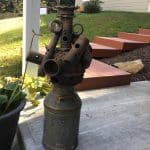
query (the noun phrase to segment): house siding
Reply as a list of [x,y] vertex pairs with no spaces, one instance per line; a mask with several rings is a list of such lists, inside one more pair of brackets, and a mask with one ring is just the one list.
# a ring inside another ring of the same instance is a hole
[[[139,12],[150,12],[150,0],[101,0],[105,3],[101,4],[101,5],[104,11],[105,10],[120,11],[124,11]],[[80,5],[82,4],[84,0],[76,0],[76,5]]]
[[150,12],[150,0],[118,0],[120,1],[116,0],[102,0],[104,3],[102,5],[103,10],[121,11],[125,11],[138,12]]
[[83,3],[83,0],[76,0],[76,5],[80,5],[79,6]]

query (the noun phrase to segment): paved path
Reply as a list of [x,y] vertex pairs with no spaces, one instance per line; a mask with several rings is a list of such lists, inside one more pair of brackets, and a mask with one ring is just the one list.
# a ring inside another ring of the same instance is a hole
[[[77,150],[150,150],[150,82],[145,81],[143,82],[139,82],[133,83],[129,86],[125,86],[105,89],[82,92],[79,93],[83,101],[82,109],[81,114],[80,131],[79,136],[79,145]],[[34,109],[26,108],[21,117],[20,122],[20,129],[25,148],[25,150],[44,150],[41,143],[42,139],[43,121],[43,109],[41,105]]]

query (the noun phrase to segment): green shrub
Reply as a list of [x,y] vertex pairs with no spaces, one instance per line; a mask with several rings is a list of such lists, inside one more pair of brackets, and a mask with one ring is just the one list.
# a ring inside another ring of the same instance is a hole
[[0,3],[0,13],[9,12],[13,12],[20,15],[21,13],[22,15],[23,7],[23,0],[1,0]]
[[41,0],[40,6],[44,8],[48,7],[47,6],[47,0]]
[[66,5],[71,6],[69,5],[74,5],[74,2],[76,1],[72,0],[60,0],[60,5]]
[[100,3],[104,3],[102,1],[98,0],[92,0],[84,2],[83,7],[84,5],[84,12],[87,13],[97,13],[101,11],[102,9],[100,5]]
[[19,15],[22,15],[23,13],[23,0],[12,0],[12,5],[14,8],[13,7],[13,12]]
[[8,0],[1,0],[0,3],[0,13],[5,13],[3,12],[7,11]]

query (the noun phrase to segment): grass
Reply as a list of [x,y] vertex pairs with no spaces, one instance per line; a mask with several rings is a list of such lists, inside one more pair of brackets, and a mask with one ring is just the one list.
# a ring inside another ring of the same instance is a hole
[[22,18],[14,18],[12,19],[8,19],[0,20],[0,54],[0,77],[7,76],[16,76],[20,75],[21,71],[21,55],[20,51],[22,34]]
[[[120,12],[101,12],[103,13],[93,14],[76,14],[75,21],[75,23],[79,23],[83,25],[84,27],[84,35],[90,39],[91,41],[95,35],[104,36],[116,36],[118,31],[136,32],[139,27],[148,28],[150,28],[150,14],[148,13],[140,13]],[[22,35],[22,20],[21,16],[16,18],[6,19],[1,19],[0,22],[0,75],[1,77],[6,76],[17,76],[21,75],[21,53],[22,41],[21,43]],[[41,19],[40,24],[41,28],[41,32],[42,36],[40,37],[40,41],[39,43],[42,48],[46,43],[48,43],[50,38],[52,35],[49,31],[48,26],[49,22],[55,19],[56,15],[57,14],[48,14],[50,15],[42,16]]]

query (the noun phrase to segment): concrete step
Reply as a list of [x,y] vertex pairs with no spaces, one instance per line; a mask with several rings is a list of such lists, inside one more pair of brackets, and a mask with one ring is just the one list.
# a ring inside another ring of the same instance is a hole
[[[82,101],[81,115],[80,119],[79,138],[79,144],[76,150],[150,150],[150,91],[149,93],[150,85],[150,81],[144,81],[142,82],[134,82],[129,86],[124,86],[112,88],[100,89],[89,91],[80,92],[78,93]],[[45,150],[42,144],[43,130],[43,126],[44,112],[43,103],[42,100],[38,107],[33,107],[27,103],[26,107],[22,113],[20,117],[19,126],[20,136],[22,141],[21,146],[23,143],[24,150]]]
[[117,86],[130,84],[130,74],[126,72],[111,66],[97,60],[93,59],[91,64],[89,68],[86,71],[84,78],[82,82],[76,86],[76,90],[81,91],[86,90],[97,89],[107,87]]
[[137,41],[124,39],[115,37],[100,37],[96,36],[93,41],[94,43],[101,44],[112,47],[123,50],[124,51],[132,50],[138,48],[148,45],[148,43]]
[[139,30],[139,34],[141,34],[150,35],[150,29],[148,29],[140,28]]
[[111,47],[100,44],[92,43],[90,43],[91,46],[93,50],[92,51],[92,55],[94,58],[98,58],[111,57],[116,56],[116,55],[121,53],[121,50]]
[[119,39],[120,38],[121,38],[129,40],[133,40],[147,43],[150,43],[150,35],[138,34],[134,33],[120,32],[118,34]]

